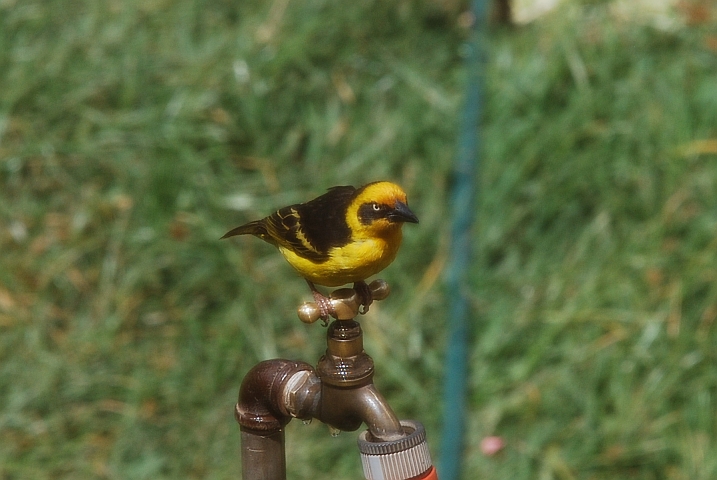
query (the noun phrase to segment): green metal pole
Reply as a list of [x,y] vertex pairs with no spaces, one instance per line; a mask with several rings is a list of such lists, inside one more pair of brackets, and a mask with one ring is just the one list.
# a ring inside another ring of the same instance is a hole
[[485,0],[473,0],[472,5],[474,23],[469,45],[469,54],[466,61],[467,79],[465,104],[454,172],[452,199],[452,239],[447,270],[447,286],[450,307],[449,330],[445,368],[443,433],[439,466],[438,470],[441,480],[455,480],[459,478],[462,466],[463,442],[466,419],[465,401],[468,375],[467,360],[469,350],[470,324],[475,320],[469,311],[467,293],[469,288],[467,276],[471,266],[473,241],[472,230],[475,214],[475,201],[477,196],[480,147],[479,125],[482,105],[482,53],[479,47],[479,34],[484,24]]

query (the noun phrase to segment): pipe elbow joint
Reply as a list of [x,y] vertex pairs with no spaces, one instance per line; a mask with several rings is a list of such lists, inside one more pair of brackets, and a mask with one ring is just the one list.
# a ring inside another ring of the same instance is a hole
[[286,384],[296,373],[303,371],[313,372],[313,368],[307,363],[278,359],[274,359],[261,362],[252,368],[247,374],[241,384],[238,401],[235,407],[235,418],[242,428],[262,432],[280,431],[292,418],[291,413],[287,410],[283,396]]

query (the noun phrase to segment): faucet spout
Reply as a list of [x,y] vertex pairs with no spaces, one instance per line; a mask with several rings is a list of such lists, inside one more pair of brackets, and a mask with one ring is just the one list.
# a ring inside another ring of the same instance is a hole
[[388,440],[403,437],[404,433],[397,417],[384,398],[378,391],[373,382],[374,366],[373,359],[363,350],[363,334],[360,324],[353,320],[337,320],[330,325],[327,332],[327,350],[318,363],[317,372],[322,384],[320,407],[317,418],[326,423],[341,430],[350,431],[358,429],[362,423],[366,424],[372,436],[380,440]]
[[406,435],[405,434],[399,420],[385,399],[372,382],[358,389],[354,394],[354,404],[355,415],[365,423],[371,435],[375,441],[389,441],[396,440]]
[[313,418],[342,431],[355,431],[365,422],[372,441],[393,441],[406,435],[398,419],[386,400],[376,388],[369,375],[361,385],[343,386],[333,384],[325,378],[320,378],[312,371],[302,371],[296,373],[287,383],[283,396],[285,400],[284,407],[291,416],[306,420]]

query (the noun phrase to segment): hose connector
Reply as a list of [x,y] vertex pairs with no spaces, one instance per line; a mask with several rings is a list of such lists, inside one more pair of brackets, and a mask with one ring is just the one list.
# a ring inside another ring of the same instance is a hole
[[367,429],[359,435],[358,442],[364,473],[365,480],[384,480],[437,479],[428,448],[425,429],[420,422],[412,420],[402,420],[400,423],[405,433],[404,437],[389,441],[375,441]]

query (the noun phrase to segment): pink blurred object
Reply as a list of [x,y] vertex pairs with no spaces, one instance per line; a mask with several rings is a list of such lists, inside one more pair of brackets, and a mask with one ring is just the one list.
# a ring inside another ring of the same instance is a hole
[[494,456],[499,452],[505,447],[505,443],[502,437],[496,436],[489,436],[482,439],[480,443],[480,448],[482,453],[487,456]]

